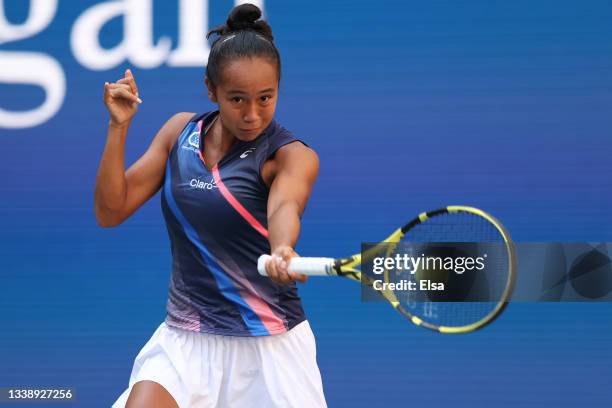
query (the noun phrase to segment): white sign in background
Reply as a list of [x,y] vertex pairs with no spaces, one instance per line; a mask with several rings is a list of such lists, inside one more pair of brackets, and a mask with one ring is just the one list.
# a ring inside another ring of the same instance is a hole
[[[127,61],[134,66],[143,69],[153,69],[165,63],[172,67],[201,67],[203,61],[207,60],[210,49],[204,35],[209,29],[209,0],[179,0],[178,43],[176,49],[171,49],[172,41],[168,36],[153,39],[153,0],[115,0],[98,3],[83,12],[72,25],[70,37],[70,48],[76,60],[86,69],[98,71],[111,69]],[[0,51],[0,83],[30,85],[42,88],[45,94],[44,102],[31,110],[13,111],[0,108],[0,128],[16,129],[33,127],[45,123],[60,110],[66,95],[66,77],[61,64],[51,56],[39,51]],[[0,0],[0,45],[29,38],[41,33],[51,24],[57,12],[58,0],[30,0],[27,18],[22,24],[12,24],[6,18],[4,0]],[[124,36],[121,42],[113,48],[105,49],[100,44],[99,33],[110,20],[123,16]],[[235,0],[236,5],[247,2],[255,4],[264,10],[264,0],[253,0],[243,1]]]

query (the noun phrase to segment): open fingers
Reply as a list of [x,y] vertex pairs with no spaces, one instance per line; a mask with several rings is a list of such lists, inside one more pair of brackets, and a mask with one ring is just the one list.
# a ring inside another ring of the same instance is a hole
[[105,84],[105,93],[112,98],[117,99],[125,99],[132,102],[140,104],[142,102],[139,97],[132,93],[130,86],[126,84],[112,83],[110,84]]
[[139,96],[139,91],[135,81],[135,79],[131,70],[127,68],[124,75],[124,79],[127,80],[128,85],[131,87],[133,93],[137,96]]
[[124,77],[115,82],[117,84],[121,84],[126,85],[130,87],[130,90],[134,95],[139,96],[139,92],[134,78],[129,69],[126,72]]

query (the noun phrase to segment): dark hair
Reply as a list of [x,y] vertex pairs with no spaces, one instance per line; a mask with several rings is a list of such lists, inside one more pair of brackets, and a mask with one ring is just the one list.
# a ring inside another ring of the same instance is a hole
[[218,83],[222,70],[226,63],[236,58],[251,57],[262,57],[267,58],[277,66],[278,81],[281,77],[281,64],[279,52],[273,42],[272,29],[266,21],[260,19],[262,12],[256,5],[246,3],[235,7],[231,11],[225,24],[214,28],[208,32],[207,39],[213,34],[220,36],[212,43],[206,70],[206,76],[213,87]]

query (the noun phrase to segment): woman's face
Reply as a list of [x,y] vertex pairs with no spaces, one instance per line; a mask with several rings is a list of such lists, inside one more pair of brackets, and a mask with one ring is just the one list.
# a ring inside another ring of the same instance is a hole
[[246,57],[230,61],[222,70],[219,82],[213,90],[207,79],[207,85],[209,92],[209,98],[219,106],[220,118],[223,125],[233,136],[242,141],[250,141],[255,139],[272,121],[275,111],[278,93],[278,77],[276,65],[263,57]]

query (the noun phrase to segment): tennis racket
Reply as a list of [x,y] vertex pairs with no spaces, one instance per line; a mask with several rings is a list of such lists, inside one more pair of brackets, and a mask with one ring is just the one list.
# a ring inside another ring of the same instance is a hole
[[[346,258],[292,257],[289,267],[290,271],[312,276],[339,276],[361,282],[367,290],[376,289],[376,293],[389,302],[396,311],[418,326],[442,333],[468,333],[481,328],[492,322],[502,313],[510,299],[516,278],[516,258],[514,245],[509,234],[501,223],[491,215],[477,208],[465,206],[450,206],[436,210],[425,212],[395,231],[382,242],[370,245],[359,253]],[[408,247],[420,256],[433,251],[439,255],[455,251],[464,255],[466,244],[471,252],[485,251],[486,268],[464,273],[446,272],[439,263],[430,268],[425,268],[425,261],[449,258],[440,256],[435,258],[421,256],[423,264],[411,273],[399,273],[396,267],[385,266],[384,272],[377,275],[372,274],[372,262],[382,256],[393,259],[398,255],[402,256]],[[398,275],[406,282],[434,279],[434,282],[442,282],[455,287],[448,291],[452,296],[443,297],[431,290],[420,291],[396,291],[388,283],[398,283]],[[259,274],[266,275],[265,266],[271,255],[262,255],[258,261]]]

